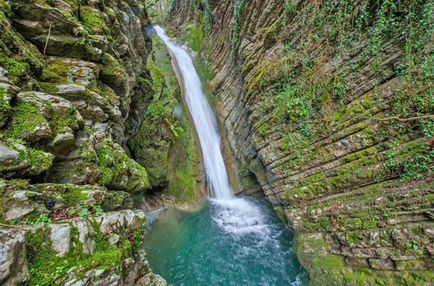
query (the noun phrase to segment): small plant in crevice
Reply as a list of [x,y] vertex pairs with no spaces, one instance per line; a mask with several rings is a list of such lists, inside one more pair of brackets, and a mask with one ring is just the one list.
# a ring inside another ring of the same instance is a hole
[[50,218],[48,213],[41,213],[35,220],[29,219],[24,220],[23,224],[35,225],[47,223],[51,223],[53,221]]
[[69,208],[65,210],[66,216],[66,218],[70,218],[79,217],[83,218],[91,216],[101,216],[104,212],[100,204],[92,204],[90,205],[81,205]]
[[423,249],[417,240],[410,240],[412,241],[408,241],[404,244],[405,248],[405,255],[414,254],[418,256],[421,257],[423,256]]
[[421,178],[430,173],[434,172],[434,150],[430,148],[429,144],[423,144],[420,151],[403,163],[403,172],[401,176],[404,179]]

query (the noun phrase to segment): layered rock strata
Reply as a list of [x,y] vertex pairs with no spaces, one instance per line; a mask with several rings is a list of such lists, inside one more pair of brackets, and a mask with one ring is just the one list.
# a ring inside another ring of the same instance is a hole
[[172,5],[170,23],[182,34],[191,31],[190,26],[197,23],[210,32],[203,42],[202,55],[209,60],[214,76],[210,83],[216,96],[217,110],[239,168],[241,180],[247,182],[258,180],[266,196],[294,231],[297,256],[310,274],[310,284],[315,285],[428,285],[433,281],[433,150],[432,26],[428,23],[434,7],[428,1],[409,2],[383,1],[374,3],[367,1],[287,1],[226,0],[222,1],[177,1]]

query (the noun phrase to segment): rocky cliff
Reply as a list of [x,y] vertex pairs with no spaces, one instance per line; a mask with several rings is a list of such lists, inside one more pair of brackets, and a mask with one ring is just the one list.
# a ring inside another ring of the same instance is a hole
[[209,62],[214,75],[210,85],[216,97],[216,107],[238,167],[241,180],[246,184],[260,183],[266,196],[294,231],[296,252],[300,261],[310,274],[310,285],[431,285],[434,278],[433,169],[433,27],[433,3],[429,1],[338,1],[260,0],[187,1],[172,1],[169,20],[178,33],[194,39],[197,35],[196,28],[204,31],[200,52]]
[[[33,285],[165,285],[165,281],[150,270],[142,245],[145,217],[141,208],[150,202],[176,204],[193,201],[200,196],[200,159],[194,147],[196,143],[189,119],[182,105],[176,78],[170,67],[170,58],[158,42],[152,47],[148,16],[143,3],[135,1],[61,1],[18,0],[14,1],[0,1],[0,203],[0,285],[15,285],[26,283]],[[172,114],[175,105],[180,111],[177,117]],[[163,64],[169,65],[167,73],[160,70]]]

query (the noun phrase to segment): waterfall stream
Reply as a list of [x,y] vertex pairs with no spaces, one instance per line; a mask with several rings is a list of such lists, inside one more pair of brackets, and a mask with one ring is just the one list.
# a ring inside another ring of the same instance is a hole
[[183,84],[185,99],[194,123],[199,139],[208,182],[208,187],[210,192],[210,196],[218,200],[231,200],[234,196],[229,181],[222,154],[220,147],[220,139],[215,116],[203,91],[201,81],[196,71],[192,60],[186,49],[177,45],[169,39],[161,27],[157,26],[155,28],[158,35],[164,42],[173,58],[175,59]]
[[[235,197],[231,188],[221,149],[221,144],[216,118],[204,92],[200,78],[196,71],[191,57],[187,49],[179,45],[167,36],[163,28],[155,26],[157,34],[165,44],[175,63],[183,88],[185,100],[197,132],[207,179],[209,194],[209,204],[199,212],[183,216],[177,211],[168,212],[155,222],[147,238],[149,255],[152,267],[175,285],[304,285],[306,278],[292,251],[290,240],[284,225],[277,218],[265,201],[247,197]],[[151,247],[155,244],[164,243],[163,247]]]

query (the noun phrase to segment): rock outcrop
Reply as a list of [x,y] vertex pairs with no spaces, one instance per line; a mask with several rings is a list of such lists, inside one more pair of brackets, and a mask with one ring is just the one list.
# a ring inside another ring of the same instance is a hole
[[144,217],[143,211],[129,211],[109,212],[93,218],[76,218],[54,223],[36,225],[19,228],[1,228],[0,233],[2,256],[2,270],[0,278],[3,285],[18,285],[26,281],[33,285],[166,285],[165,281],[159,276],[152,273],[146,259],[146,255],[140,246],[142,242]]
[[406,2],[392,1],[325,1],[235,0],[211,1],[175,1],[171,9],[171,24],[179,33],[192,35],[190,26],[198,25],[209,32],[201,50],[215,75],[209,83],[216,95],[216,108],[240,171],[241,182],[259,181],[267,197],[294,231],[297,256],[310,274],[310,285],[429,285],[433,280],[433,165],[432,46],[432,4],[427,1]]

